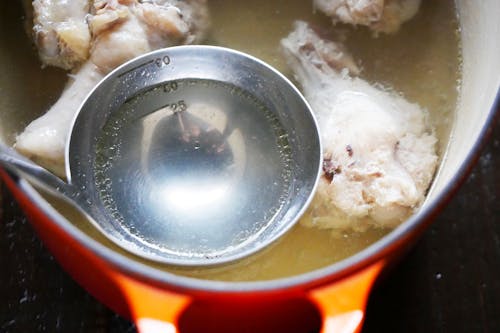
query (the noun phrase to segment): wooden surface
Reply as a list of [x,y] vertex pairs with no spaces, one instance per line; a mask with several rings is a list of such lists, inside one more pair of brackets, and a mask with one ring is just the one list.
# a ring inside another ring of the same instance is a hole
[[[497,124],[492,137],[468,180],[410,254],[374,292],[369,303],[364,333],[385,332],[500,332],[500,124]],[[0,332],[136,332],[133,326],[97,302],[75,283],[58,265],[40,242],[22,213],[2,185],[0,212]]]

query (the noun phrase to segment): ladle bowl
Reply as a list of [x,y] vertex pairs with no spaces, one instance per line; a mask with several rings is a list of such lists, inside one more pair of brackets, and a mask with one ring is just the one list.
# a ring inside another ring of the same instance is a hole
[[246,54],[225,48],[209,46],[181,46],[151,52],[122,65],[103,79],[85,100],[74,120],[66,153],[66,183],[8,149],[0,149],[0,163],[11,170],[20,172],[71,200],[105,236],[126,250],[148,259],[176,265],[213,265],[239,259],[264,248],[289,230],[304,212],[314,193],[321,165],[321,146],[316,122],[307,103],[295,87],[285,77],[268,65]]

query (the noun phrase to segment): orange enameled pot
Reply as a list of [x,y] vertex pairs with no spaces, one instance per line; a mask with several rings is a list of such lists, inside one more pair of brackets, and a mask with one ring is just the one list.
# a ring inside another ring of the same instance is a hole
[[368,248],[349,258],[333,265],[301,275],[269,281],[255,282],[219,282],[182,277],[150,267],[114,251],[86,235],[61,215],[34,189],[26,182],[2,170],[0,175],[23,209],[44,242],[64,268],[95,297],[118,313],[133,320],[141,332],[208,332],[269,331],[306,332],[321,328],[323,332],[355,332],[360,330],[368,294],[377,278],[409,249],[456,190],[472,166],[486,137],[500,97],[500,45],[497,41],[500,31],[500,3],[494,0],[486,1],[475,8],[471,2],[458,0],[457,4],[460,21],[463,52],[463,71],[460,98],[451,141],[428,199],[421,211],[388,235]]
[[[140,332],[175,332],[184,313],[192,312],[198,320],[184,320],[190,326],[186,330],[195,332],[202,328],[206,331],[231,332],[242,330],[252,321],[252,330],[263,332],[287,329],[282,325],[290,325],[290,330],[308,331],[318,326],[322,317],[323,332],[355,332],[360,328],[368,294],[374,282],[389,258],[396,255],[396,251],[384,255],[385,250],[373,260],[350,267],[345,271],[326,275],[322,277],[306,276],[281,283],[277,282],[232,283],[200,281],[178,277],[174,275],[160,276],[146,266],[136,263],[131,264],[108,249],[80,234],[78,230],[65,222],[59,214],[46,204],[36,191],[24,181],[2,170],[1,176],[49,249],[65,269],[94,296],[120,314],[134,320]],[[222,311],[225,322],[213,321],[212,314]],[[301,313],[297,320],[289,320],[294,312]],[[409,244],[409,239],[400,244]],[[276,320],[282,315],[282,320]]]

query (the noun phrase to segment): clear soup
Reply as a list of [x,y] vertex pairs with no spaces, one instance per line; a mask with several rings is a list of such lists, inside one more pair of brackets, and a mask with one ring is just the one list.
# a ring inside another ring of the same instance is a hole
[[[360,27],[336,26],[345,33],[347,47],[362,66],[362,77],[371,82],[390,87],[412,102],[416,102],[428,110],[439,139],[439,154],[443,155],[448,143],[458,92],[460,73],[460,43],[458,31],[459,27],[453,0],[439,1],[423,1],[420,11],[414,19],[404,24],[399,32],[393,35],[381,35],[375,38],[368,29]],[[146,261],[121,250],[95,230],[83,217],[65,204],[48,197],[49,201],[76,226],[91,237],[125,255],[160,269],[178,274],[205,279],[232,281],[250,281],[274,279],[303,273],[326,266],[353,255],[386,235],[391,230],[371,229],[362,233],[349,232],[341,233],[304,227],[299,224],[275,244],[260,253],[238,262],[219,267],[196,269],[178,268]],[[22,7],[10,6],[0,12],[0,63],[13,65],[4,66],[0,81],[0,89],[2,96],[0,100],[0,139],[12,144],[16,134],[31,120],[45,111],[58,98],[66,79],[66,72],[52,68],[42,69],[27,34],[23,30]],[[306,20],[326,29],[332,29],[330,20],[320,13],[315,13],[311,1],[298,0],[290,1],[281,0],[269,1],[265,0],[247,1],[209,0],[212,19],[212,29],[207,43],[229,47],[249,53],[273,65],[286,75],[291,76],[280,51],[279,41],[291,31],[293,22],[298,19]]]

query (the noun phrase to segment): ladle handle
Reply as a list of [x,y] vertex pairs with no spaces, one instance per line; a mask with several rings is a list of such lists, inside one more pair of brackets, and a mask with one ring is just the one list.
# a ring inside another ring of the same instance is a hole
[[338,332],[347,333],[353,333],[360,332],[364,320],[367,301],[373,285],[385,265],[385,261],[382,260],[355,274],[347,277],[342,280],[309,292],[309,299],[317,305],[322,317],[322,327],[320,333],[334,333]]
[[17,175],[27,179],[31,182],[56,195],[59,197],[74,198],[79,194],[73,187],[45,169],[20,154],[12,148],[6,146],[0,143],[0,166]]

